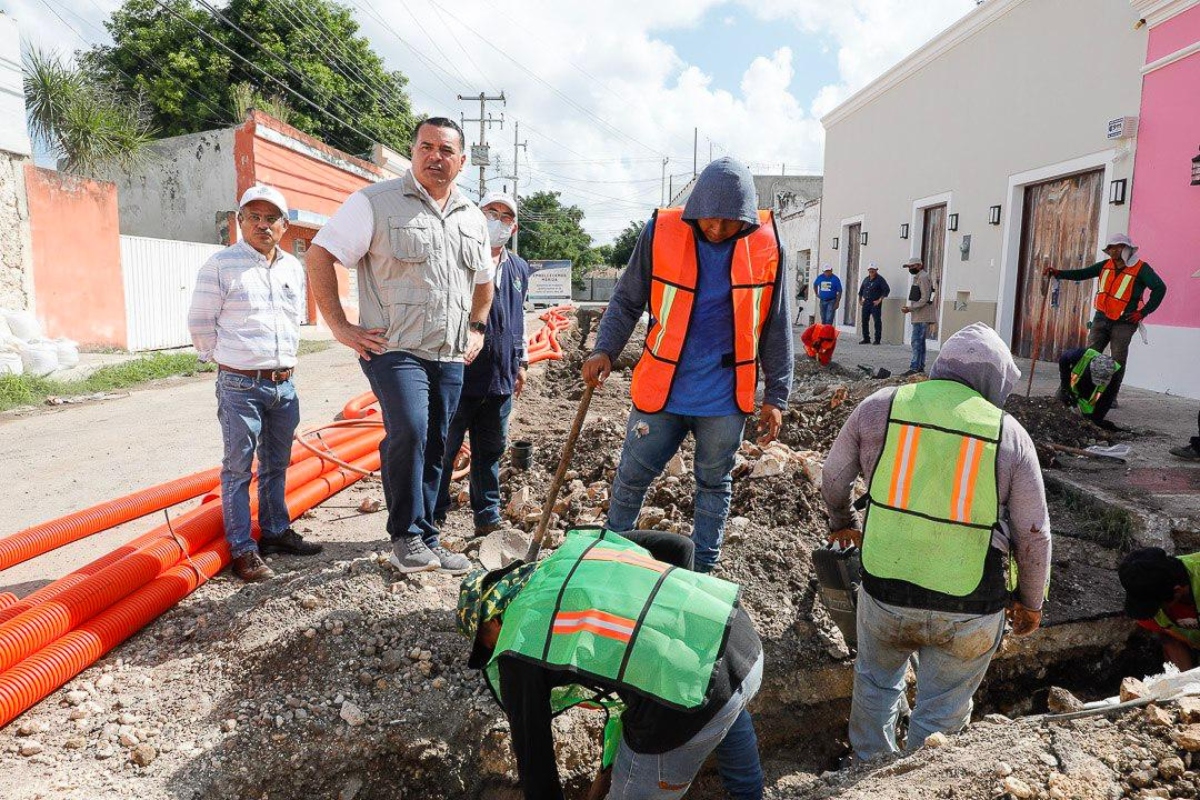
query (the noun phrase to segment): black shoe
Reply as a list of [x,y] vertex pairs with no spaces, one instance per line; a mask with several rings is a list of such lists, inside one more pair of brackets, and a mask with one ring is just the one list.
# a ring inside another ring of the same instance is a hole
[[875,340],[873,343],[873,345],[879,345],[881,344],[880,340]]
[[1092,423],[1103,430],[1112,432],[1124,430],[1119,426],[1106,419],[1091,419],[1089,418]]
[[305,542],[302,537],[290,527],[278,536],[262,538],[259,543],[259,550],[263,555],[280,553],[293,555],[308,556],[319,554],[323,551],[323,545],[315,543]]
[[474,536],[479,537],[485,536],[501,529],[505,527],[502,522],[495,522],[482,525],[476,525],[474,529]]
[[870,340],[868,339],[862,339],[864,340],[860,340],[859,344],[870,344]]
[[233,559],[233,570],[235,575],[245,582],[261,582],[275,577],[275,573],[263,560],[257,551],[253,551]]
[[1200,450],[1197,450],[1194,445],[1189,444],[1180,447],[1172,448],[1169,452],[1174,456],[1185,460],[1194,461],[1200,461]]

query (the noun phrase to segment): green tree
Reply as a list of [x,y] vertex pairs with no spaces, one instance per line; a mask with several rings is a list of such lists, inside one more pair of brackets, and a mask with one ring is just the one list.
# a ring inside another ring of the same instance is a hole
[[617,236],[612,245],[612,251],[606,263],[618,268],[624,268],[628,263],[640,234],[647,224],[643,221],[631,221],[627,227]]
[[[85,65],[129,96],[144,95],[153,111],[153,123],[167,136],[186,134],[242,121],[238,111],[246,92],[234,87],[247,83],[253,97],[285,102],[291,113],[290,124],[349,152],[364,153],[374,140],[404,151],[414,120],[405,75],[387,69],[360,31],[350,9],[327,0],[230,0],[222,8],[202,0],[199,8],[187,0],[165,0],[165,8],[155,0],[126,0],[105,24],[114,44],[95,46],[83,56]],[[312,101],[315,108],[284,89],[280,84]]]
[[548,192],[542,191],[521,199],[521,222],[520,243],[521,255],[528,259],[570,259],[573,263],[573,278],[578,279],[602,262],[596,248],[592,247],[592,237],[581,227],[585,212],[576,206],[562,204],[559,192]]
[[154,138],[147,110],[137,97],[127,102],[109,87],[97,82],[78,68],[64,63],[60,57],[32,48],[24,56],[23,87],[32,133],[59,155],[61,168],[66,172],[87,175],[99,164],[114,163],[129,165],[142,158],[145,146]]

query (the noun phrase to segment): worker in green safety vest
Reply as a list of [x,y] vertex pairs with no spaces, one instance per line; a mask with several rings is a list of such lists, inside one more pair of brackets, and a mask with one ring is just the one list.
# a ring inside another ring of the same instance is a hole
[[1200,553],[1171,557],[1160,547],[1147,547],[1130,552],[1118,567],[1118,576],[1126,592],[1125,609],[1127,615],[1137,621],[1138,625],[1158,634],[1164,658],[1183,671],[1195,668],[1200,650],[1200,625],[1197,599],[1200,595]]
[[[865,399],[847,419],[825,462],[822,489],[830,520],[832,540],[861,547],[863,579],[857,598],[857,650],[849,736],[856,759],[870,759],[898,752],[897,727],[909,658],[917,653],[917,697],[909,722],[906,748],[917,749],[931,733],[958,731],[969,721],[973,696],[1004,634],[1006,604],[1014,635],[1028,635],[1039,627],[1050,564],[1050,528],[1042,478],[1033,442],[1020,424],[1000,409],[1021,376],[1006,345],[990,327],[976,322],[948,338],[924,381],[885,388]],[[865,518],[860,526],[850,498],[853,486],[861,474],[868,484]],[[1019,568],[1014,598],[1006,584],[1005,561],[1014,559]]]
[[[691,541],[675,534],[633,532],[624,536],[596,530],[571,532],[553,554],[534,564],[517,563],[495,571],[476,570],[462,581],[457,613],[458,631],[474,642],[468,666],[483,670],[488,686],[508,717],[523,794],[527,800],[558,800],[564,796],[556,765],[551,719],[572,706],[585,705],[609,711],[602,776],[611,781],[608,799],[683,797],[707,756],[716,750],[720,775],[731,798],[757,800],[762,797],[763,781],[753,724],[745,707],[760,687],[763,663],[761,642],[740,602],[740,586],[693,571]],[[658,560],[655,555],[670,557],[674,563]]]
[[1064,352],[1059,358],[1060,384],[1057,396],[1065,405],[1078,408],[1082,416],[1105,430],[1117,430],[1117,426],[1105,418],[1115,398],[1119,384],[1115,379],[1116,374],[1122,369],[1122,365],[1109,356],[1103,354],[1092,348],[1073,348]]

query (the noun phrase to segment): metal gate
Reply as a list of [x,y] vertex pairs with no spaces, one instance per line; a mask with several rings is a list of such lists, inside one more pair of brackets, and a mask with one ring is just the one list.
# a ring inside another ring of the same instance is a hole
[[135,351],[175,348],[191,345],[187,322],[188,311],[199,270],[208,259],[224,248],[216,245],[121,235],[120,242],[127,322],[128,349]]

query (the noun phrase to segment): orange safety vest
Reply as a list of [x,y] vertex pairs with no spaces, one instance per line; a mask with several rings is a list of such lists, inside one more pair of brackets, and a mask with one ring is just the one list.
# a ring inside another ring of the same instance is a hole
[[[653,240],[650,303],[651,322],[642,355],[633,373],[631,392],[634,407],[645,413],[657,413],[665,408],[688,333],[698,281],[698,260],[694,230],[682,217],[681,207],[656,210]],[[735,242],[731,266],[736,404],[743,413],[753,413],[757,381],[757,360],[760,337],[771,307],[776,277],[781,255],[771,210],[759,210],[759,228]]]
[[1118,320],[1125,312],[1132,295],[1135,280],[1144,262],[1139,260],[1133,265],[1119,271],[1115,266],[1113,260],[1109,259],[1102,267],[1099,279],[1098,290],[1095,300],[1095,309],[1111,320]]

